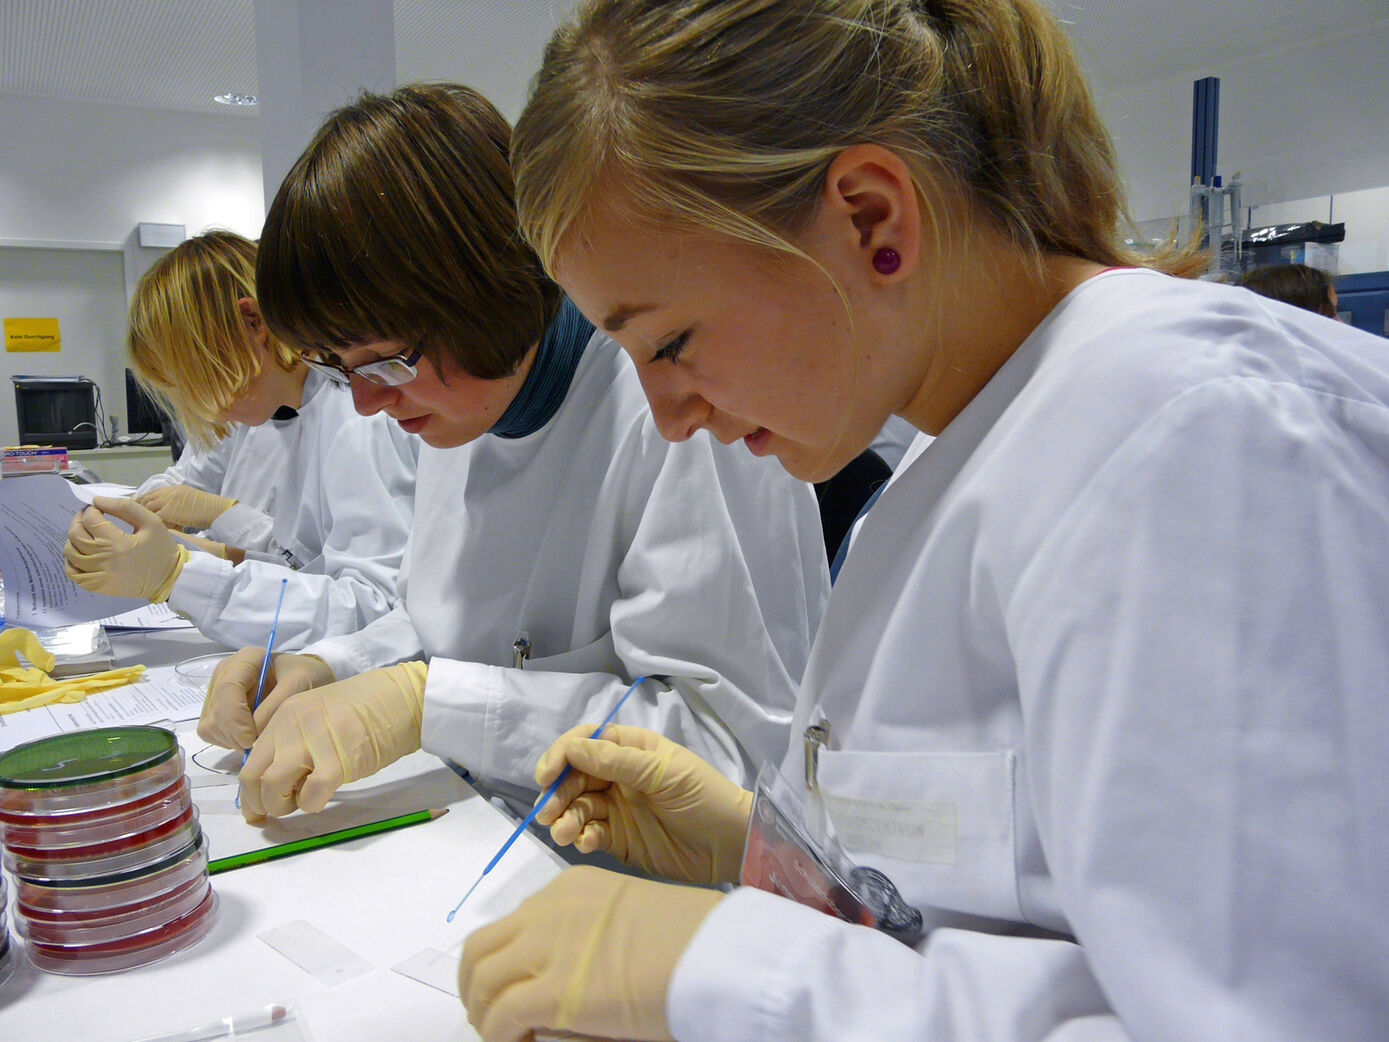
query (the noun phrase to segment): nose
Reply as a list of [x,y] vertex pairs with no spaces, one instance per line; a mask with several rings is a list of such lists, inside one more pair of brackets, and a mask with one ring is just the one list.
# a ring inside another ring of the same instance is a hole
[[373,415],[381,411],[389,405],[395,392],[392,387],[377,384],[363,378],[354,376],[350,381],[350,386],[355,408],[358,413],[365,416]]
[[712,411],[711,404],[682,382],[674,367],[646,365],[639,367],[640,381],[649,402],[658,431],[667,441],[678,442],[687,440],[706,424]]

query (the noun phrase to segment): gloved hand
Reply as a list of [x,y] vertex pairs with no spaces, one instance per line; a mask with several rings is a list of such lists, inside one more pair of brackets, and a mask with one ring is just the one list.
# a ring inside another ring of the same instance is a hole
[[567,762],[574,770],[535,819],[550,827],[552,836],[559,845],[573,843],[582,853],[604,850],[653,874],[680,881],[707,884],[738,881],[752,796],[695,754],[655,732],[634,726],[610,725],[599,739],[589,739],[593,727],[576,727],[560,737],[538,760],[535,777],[543,789],[553,782]]
[[199,550],[224,560],[230,560],[231,556],[227,545],[217,541],[193,534],[180,533],[175,536],[175,541],[194,549]]
[[223,513],[238,501],[188,485],[180,484],[154,489],[138,497],[137,501],[157,515],[166,526],[173,528],[207,529]]
[[[144,597],[156,603],[166,600],[179,573],[191,554],[187,548],[179,545],[154,513],[130,499],[95,497],[92,505],[76,515],[70,527],[64,553],[66,575],[77,584],[91,591],[115,596]],[[130,523],[134,531],[127,533],[106,519],[107,514]]]
[[665,998],[676,963],[706,916],[724,896],[718,891],[659,883],[585,866],[569,868],[510,915],[473,932],[463,947],[458,986],[471,1023],[485,1042],[518,1042],[538,1031],[570,1032],[613,1039],[670,1040],[665,1018]]
[[243,816],[252,823],[266,816],[284,816],[299,808],[309,813],[322,810],[334,792],[344,783],[366,777],[420,747],[423,703],[427,668],[424,662],[411,662],[366,672],[341,682],[302,692],[282,702],[256,741],[240,773],[240,800]]
[[267,669],[259,706],[252,711],[265,653],[264,647],[243,647],[220,662],[212,674],[196,732],[204,741],[227,748],[249,750],[281,704],[287,699],[303,691],[332,684],[337,680],[328,664],[316,656],[304,654],[274,654]]

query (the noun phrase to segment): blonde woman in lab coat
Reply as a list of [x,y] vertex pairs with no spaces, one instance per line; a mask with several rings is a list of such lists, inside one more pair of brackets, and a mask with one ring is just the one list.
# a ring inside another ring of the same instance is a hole
[[[662,430],[680,439],[704,428],[811,480],[835,471],[898,412],[925,433],[856,532],[811,654],[782,771],[797,805],[828,816],[881,931],[749,886],[726,894],[576,867],[465,944],[460,984],[470,1018],[487,1042],[518,1039],[542,1029],[613,1038],[703,1040],[1379,1040],[1389,1024],[1389,700],[1389,351],[1384,340],[1234,288],[1173,278],[1190,260],[1134,257],[1120,245],[1121,192],[1108,141],[1060,27],[1033,0],[592,0],[553,40],[512,144],[521,226],[571,298],[633,356]],[[537,784],[577,767],[546,814],[556,835],[683,879],[737,881],[751,798],[665,739],[617,727],[602,741],[569,734],[539,762]]]
[[741,783],[750,783],[756,764],[784,748],[795,691],[827,593],[827,566],[813,492],[775,464],[703,435],[672,445],[657,431],[634,369],[614,342],[584,319],[548,277],[517,233],[507,156],[510,128],[490,102],[463,86],[421,85],[365,97],[330,117],[283,183],[266,219],[257,282],[270,327],[301,348],[314,367],[350,384],[360,412],[385,416],[422,438],[417,506],[396,609],[355,635],[318,642],[300,654],[274,657],[259,710],[251,712],[262,649],[244,648],[211,683],[199,731],[209,741],[254,748],[241,773],[242,809],[250,817],[321,809],[337,787],[421,746],[468,769],[476,785],[525,812],[538,794],[532,775],[535,761],[557,734],[581,719],[604,716],[638,676],[649,676],[622,709],[621,718],[678,739]]
[[[358,417],[349,396],[312,371],[266,329],[254,297],[255,243],[231,232],[213,231],[191,238],[165,255],[142,277],[132,301],[128,341],[132,366],[144,385],[165,401],[190,438],[190,455],[141,487],[135,501],[104,499],[75,518],[66,550],[67,572],[76,583],[98,592],[165,600],[209,637],[230,647],[265,639],[283,578],[290,578],[277,627],[277,647],[295,648],[330,635],[354,631],[390,610],[412,513],[417,440],[382,419]],[[182,545],[165,528],[203,530],[210,539],[188,540],[205,552]],[[134,525],[128,534],[106,519],[103,512]]]

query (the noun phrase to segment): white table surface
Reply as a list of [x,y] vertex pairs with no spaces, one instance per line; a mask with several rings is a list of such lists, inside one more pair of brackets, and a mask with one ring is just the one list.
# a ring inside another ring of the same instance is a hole
[[[457,1040],[475,1038],[458,999],[391,970],[426,948],[451,953],[475,926],[506,913],[560,870],[562,862],[534,836],[524,835],[481,885],[452,925],[444,918],[513,829],[515,821],[459,782],[448,813],[437,820],[213,876],[219,907],[212,932],[191,948],[150,966],[94,977],[70,977],[39,972],[21,958],[13,978],[0,991],[0,1039],[28,1042],[118,1042],[182,1030],[277,1003],[293,1007],[315,1042],[348,1042],[359,1039]],[[336,986],[325,985],[258,938],[261,933],[302,920],[371,964],[370,972]],[[113,636],[118,659],[155,665],[175,662],[208,651],[207,642],[193,631]],[[419,752],[400,764],[423,777],[442,769],[438,759]],[[225,800],[226,788],[195,790],[195,801],[210,793]],[[23,948],[11,922],[11,944]],[[214,829],[205,811],[209,836],[215,840]]]

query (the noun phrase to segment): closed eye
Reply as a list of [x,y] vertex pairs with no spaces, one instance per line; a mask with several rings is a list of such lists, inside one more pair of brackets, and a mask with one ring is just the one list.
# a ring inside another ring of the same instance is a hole
[[682,332],[659,348],[653,356],[653,361],[667,361],[674,363],[679,357],[689,338],[690,332],[687,330]]

